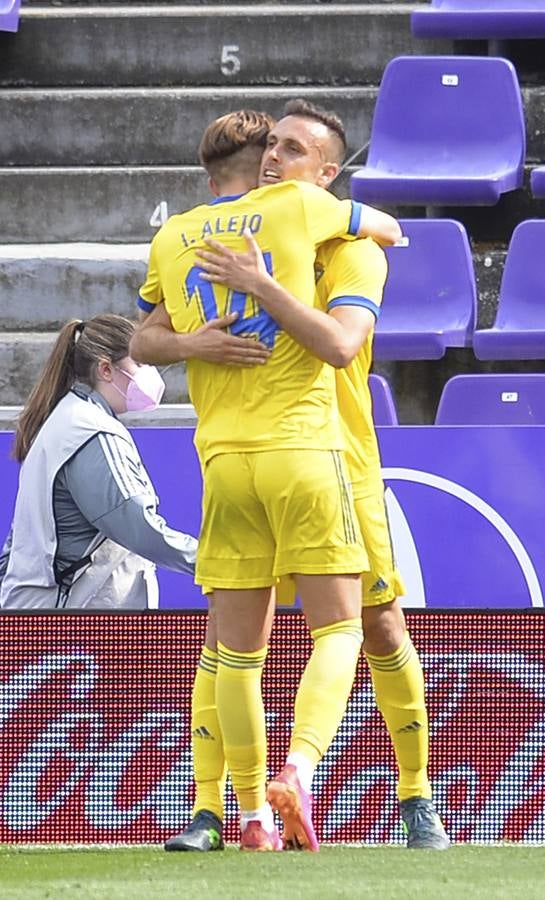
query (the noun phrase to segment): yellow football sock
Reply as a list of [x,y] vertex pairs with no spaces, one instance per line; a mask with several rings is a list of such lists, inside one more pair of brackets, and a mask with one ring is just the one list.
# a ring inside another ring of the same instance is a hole
[[218,653],[203,645],[195,678],[192,695],[192,711],[191,730],[194,773],[196,788],[195,802],[193,808],[193,817],[201,809],[212,811],[222,821],[224,814],[224,795],[226,776],[226,769],[222,736],[217,714],[215,695],[218,660]]
[[314,648],[301,679],[295,702],[294,727],[290,744],[290,753],[301,753],[316,765],[324,755],[335,735],[344,714],[353,683],[363,637],[361,618],[342,621],[332,625],[313,630],[311,634],[314,642]]
[[389,656],[376,656],[366,653],[376,696],[377,705],[386,723],[394,748],[399,770],[398,799],[403,800],[416,796],[431,798],[432,792],[427,773],[428,755],[428,721],[425,701],[423,673],[418,655],[407,632],[399,649]]
[[267,749],[264,710],[261,691],[261,675],[267,652],[266,647],[258,651],[245,653],[233,651],[218,642],[218,669],[216,681],[216,699],[218,718],[223,736],[225,758],[231,774],[232,783],[242,812],[260,809],[265,803],[266,763]]

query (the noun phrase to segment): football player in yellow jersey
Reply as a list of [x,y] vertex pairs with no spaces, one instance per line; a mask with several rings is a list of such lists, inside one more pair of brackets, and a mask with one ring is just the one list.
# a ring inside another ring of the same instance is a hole
[[[241,195],[240,170],[253,161],[248,136],[256,124],[254,115],[232,114],[211,125],[205,134],[200,153],[217,188],[218,202],[170,219],[154,238],[147,281],[141,293],[144,303],[164,303],[176,332],[196,332],[207,321],[236,310],[239,330],[257,337],[272,351],[266,366],[249,369],[226,368],[191,359],[188,365],[190,393],[199,418],[196,441],[204,476],[203,518],[196,580],[214,590],[217,638],[216,707],[226,759],[241,810],[242,848],[269,851],[282,848],[266,795],[283,817],[283,846],[318,850],[310,809],[310,784],[314,768],[331,742],[342,717],[353,679],[362,638],[359,575],[367,565],[344,468],[333,371],[280,330],[272,318],[243,293],[217,289],[201,278],[196,251],[210,235],[220,236],[236,250],[244,246],[244,228],[256,235],[272,272],[310,308],[314,302],[313,265],[316,248],[328,238],[352,234],[364,237],[379,216],[388,224],[392,235],[400,234],[396,221],[361,205],[337,200],[309,184],[286,183]],[[265,791],[266,739],[260,683],[274,607],[272,588],[279,576],[293,572],[315,644],[296,697],[294,727],[287,765]]]
[[[428,733],[423,680],[419,659],[408,635],[398,598],[405,590],[394,563],[384,502],[379,453],[373,422],[368,376],[372,360],[372,328],[379,311],[386,272],[384,253],[372,240],[354,242],[330,241],[319,249],[317,259],[317,310],[307,310],[275,284],[263,265],[259,249],[249,234],[249,253],[237,257],[216,243],[211,245],[218,255],[204,254],[203,262],[214,280],[253,294],[282,327],[316,355],[336,366],[337,395],[345,439],[345,450],[358,518],[370,562],[370,572],[363,573],[363,603],[364,651],[370,667],[379,708],[383,714],[393,742],[400,771],[398,794],[409,847],[443,849],[450,844],[433,806],[427,773]],[[261,182],[275,183],[282,179],[299,178],[322,183],[336,176],[341,158],[327,156],[327,150],[336,145],[327,139],[327,129],[339,129],[338,118],[303,101],[293,101],[286,109],[287,115],[270,132],[261,170]]]

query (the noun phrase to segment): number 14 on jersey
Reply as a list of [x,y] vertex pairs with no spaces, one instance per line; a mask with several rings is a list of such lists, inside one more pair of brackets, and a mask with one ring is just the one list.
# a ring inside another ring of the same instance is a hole
[[[193,266],[188,273],[185,282],[185,286],[188,302],[195,299],[199,306],[203,321],[209,321],[223,315],[238,312],[238,319],[229,327],[230,333],[244,337],[251,337],[262,342],[269,349],[273,349],[277,333],[281,330],[269,313],[262,309],[252,296],[241,292],[233,291],[228,292],[225,310],[220,312],[218,308],[214,284],[200,278],[201,269],[197,266]],[[270,251],[263,254],[267,272],[272,276],[272,261]],[[251,309],[251,314],[245,315],[248,305]]]

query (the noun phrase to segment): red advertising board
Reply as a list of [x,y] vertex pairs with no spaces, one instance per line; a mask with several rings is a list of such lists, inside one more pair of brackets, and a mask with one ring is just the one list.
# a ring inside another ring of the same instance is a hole
[[[159,842],[184,827],[190,816],[192,800],[189,707],[193,675],[204,632],[203,614],[154,612],[142,614],[2,614],[0,623],[0,842]],[[453,840],[545,842],[545,616],[539,612],[422,612],[408,614],[410,630],[425,667],[431,727],[431,775],[437,803]],[[383,723],[376,710],[366,666],[362,659],[344,722],[316,777],[316,825],[322,841],[379,842],[403,841],[395,797],[395,764]],[[264,678],[264,687],[270,739],[269,762],[272,772],[283,762],[291,725],[294,694],[310,645],[300,613],[278,615]],[[237,840],[236,809],[231,792],[227,796],[227,839]]]

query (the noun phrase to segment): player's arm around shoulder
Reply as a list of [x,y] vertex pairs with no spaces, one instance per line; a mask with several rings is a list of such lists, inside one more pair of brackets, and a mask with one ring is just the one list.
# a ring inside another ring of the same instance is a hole
[[173,328],[172,323],[164,302],[155,303],[152,311],[148,313],[140,312],[140,323],[131,340],[129,349],[130,355],[136,362],[150,364],[166,365],[178,362],[187,358],[184,340],[185,335],[178,335]]
[[343,368],[351,363],[373,330],[380,312],[383,290],[387,274],[387,261],[383,249],[371,238],[352,242],[340,241],[331,242],[323,247],[318,257],[318,263],[324,274],[317,284],[317,306],[327,312],[336,324],[338,329],[337,358],[336,368]]
[[336,358],[333,364],[335,368],[345,368],[351,364],[361,349],[376,324],[376,317],[370,309],[364,307],[347,305],[331,309],[328,314],[336,322],[338,329],[338,337],[336,349]]
[[245,367],[264,364],[270,355],[268,348],[258,341],[243,338],[230,334],[227,329],[236,321],[238,314],[234,313],[208,321],[195,331],[190,333],[180,333],[175,330],[165,305],[162,301],[139,325],[130,342],[130,355],[136,362],[159,365],[168,365],[194,359],[216,364]]
[[357,235],[361,238],[367,238],[369,237],[382,246],[392,246],[403,237],[403,233],[398,221],[391,215],[366,204],[360,204],[361,208],[360,223]]
[[402,231],[398,221],[391,215],[373,207],[356,201],[340,200],[324,188],[305,182],[296,182],[296,186],[302,202],[309,232],[318,245],[327,240],[346,235],[362,238],[371,237],[382,246],[391,246],[401,239]]
[[[382,245],[373,237],[369,237],[350,242],[344,241],[331,242],[335,250],[327,269],[332,289],[340,284],[347,287],[355,293],[362,292],[380,306],[388,272],[388,261]],[[327,253],[323,257],[327,259]]]
[[[359,350],[375,320],[375,316],[366,309],[359,314],[334,316],[328,315],[325,303],[321,308],[309,307],[292,295],[267,272],[262,253],[259,246],[249,231],[244,232],[248,250],[244,253],[236,252],[212,239],[206,241],[209,250],[196,251],[203,269],[202,275],[203,279],[228,286],[232,289],[253,295],[286,333],[316,357],[336,368],[348,365]],[[353,273],[354,267],[359,274],[359,264],[350,268],[352,282],[356,280]],[[339,244],[348,248],[354,245],[340,240]],[[349,325],[344,325],[343,318],[350,319]],[[355,254],[357,262],[361,254]],[[349,300],[354,306],[354,297]],[[364,244],[362,240],[353,244]]]

